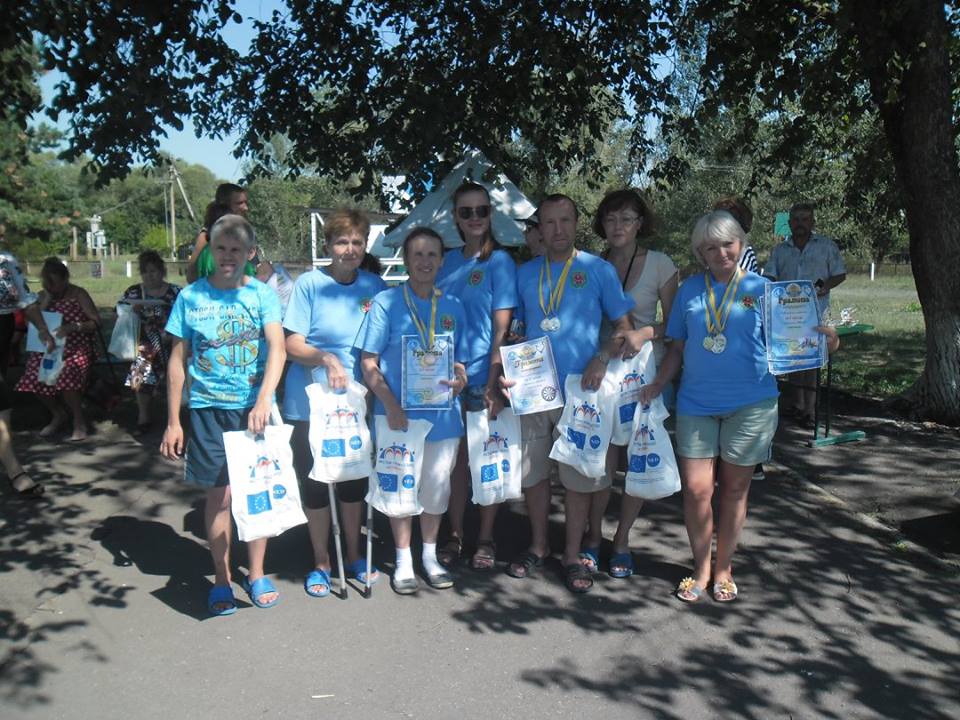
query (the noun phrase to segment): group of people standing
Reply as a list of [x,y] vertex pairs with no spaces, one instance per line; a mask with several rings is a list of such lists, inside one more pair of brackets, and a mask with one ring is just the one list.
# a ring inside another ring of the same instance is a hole
[[[568,374],[580,374],[583,390],[599,388],[612,357],[633,357],[650,341],[660,370],[643,390],[642,401],[670,392],[678,375],[676,446],[684,490],[684,514],[694,558],[693,572],[676,588],[679,599],[696,602],[709,586],[715,600],[726,603],[738,597],[731,562],[746,513],[748,491],[755,465],[768,459],[777,421],[777,383],[767,370],[760,300],[766,280],[741,265],[747,245],[745,228],[731,212],[718,209],[698,220],[690,246],[705,268],[681,284],[671,258],[644,246],[653,222],[650,208],[637,190],[608,193],[596,212],[592,228],[608,245],[602,257],[575,248],[578,208],[568,196],[551,194],[541,204],[527,236],[538,235],[540,253],[518,267],[491,232],[491,197],[482,185],[467,182],[453,194],[453,212],[463,245],[448,251],[434,229],[419,226],[406,235],[402,251],[409,280],[389,289],[379,276],[364,269],[369,222],[360,211],[341,210],[327,218],[324,228],[328,265],[300,275],[282,315],[277,295],[243,269],[257,255],[253,230],[240,214],[227,213],[208,229],[212,271],[179,294],[166,328],[173,341],[168,387],[168,424],[160,450],[168,459],[186,455],[186,481],[207,487],[207,529],[216,572],[208,609],[217,615],[235,612],[230,563],[230,494],[222,432],[234,430],[262,431],[286,360],[282,417],[294,427],[291,442],[314,558],[303,583],[306,594],[321,598],[331,592],[330,494],[312,473],[307,385],[320,381],[336,391],[361,381],[373,397],[371,412],[395,432],[422,418],[431,421],[418,486],[421,577],[435,589],[454,585],[451,569],[470,546],[469,565],[478,572],[493,569],[497,559],[494,526],[498,505],[481,506],[479,534],[471,543],[464,536],[464,516],[470,490],[463,413],[484,410],[493,418],[509,403],[510,383],[504,379],[499,348],[509,341],[550,338],[561,388]],[[565,491],[565,541],[562,557],[566,586],[574,593],[588,592],[599,569],[602,522],[623,449],[612,445],[603,477],[587,477],[565,464],[548,460],[561,412],[554,410],[521,416],[522,489],[530,525],[530,544],[506,565],[507,574],[523,580],[535,574],[550,554],[547,527],[554,476]],[[449,410],[405,410],[401,403],[403,337],[417,334],[428,349],[439,332],[454,338],[453,404]],[[361,517],[368,477],[334,484],[347,546],[343,574],[367,583],[381,577],[360,558]],[[420,588],[412,552],[412,516],[390,518],[396,555],[391,585],[398,594],[414,593]],[[625,495],[608,570],[613,577],[627,578],[635,571],[628,538],[642,502]],[[250,564],[242,585],[258,608],[274,606],[280,595],[263,568],[266,539],[250,542]],[[180,427],[181,391],[186,374],[191,377],[189,432]],[[711,507],[716,482],[720,496],[716,526]],[[450,535],[440,544],[441,520],[447,514]]]
[[[761,300],[765,283],[746,239],[752,217],[742,200],[725,199],[695,224],[690,248],[704,269],[680,283],[676,266],[668,256],[645,246],[654,222],[650,207],[637,190],[610,192],[598,206],[591,227],[607,246],[600,256],[575,247],[579,210],[569,196],[546,196],[525,233],[533,258],[518,266],[493,236],[491,196],[481,184],[465,183],[453,195],[453,211],[463,247],[446,250],[442,238],[428,226],[411,230],[402,246],[408,281],[389,289],[379,275],[366,269],[369,222],[359,210],[337,210],[323,225],[329,265],[301,274],[283,299],[268,283],[272,269],[257,270],[257,245],[242,188],[230,185],[211,207],[189,271],[197,278],[183,289],[166,282],[164,262],[156,253],[140,255],[141,283],[128,289],[123,298],[135,303],[144,323],[140,349],[126,382],[138,394],[139,426],[149,423],[149,394],[166,383],[167,423],[159,451],[168,459],[186,458],[185,480],[207,489],[205,519],[215,574],[207,605],[216,616],[235,612],[230,558],[231,500],[223,432],[245,429],[258,434],[268,424],[276,390],[283,381],[283,418],[294,427],[291,442],[314,559],[303,583],[306,594],[319,598],[331,592],[330,493],[312,478],[307,385],[320,380],[336,392],[352,381],[363,382],[373,399],[371,411],[396,432],[420,417],[429,421],[419,493],[422,577],[434,588],[453,586],[452,568],[470,547],[469,566],[487,572],[496,566],[495,505],[481,506],[478,537],[465,539],[464,517],[470,486],[463,413],[485,410],[492,419],[510,402],[510,383],[504,379],[499,348],[522,339],[549,337],[561,388],[568,375],[580,375],[583,390],[599,389],[612,357],[631,358],[652,342],[658,372],[642,390],[642,403],[662,394],[677,414],[675,442],[683,489],[684,516],[693,556],[693,572],[676,587],[677,598],[694,603],[707,591],[720,603],[737,599],[732,560],[746,515],[748,490],[757,465],[767,460],[778,421],[778,386],[767,368]],[[590,591],[601,563],[602,521],[625,448],[612,445],[602,477],[586,477],[571,466],[548,459],[562,411],[558,409],[521,416],[521,484],[530,528],[530,544],[506,564],[506,573],[519,580],[533,577],[551,553],[547,531],[553,481],[563,486],[565,537],[562,559],[566,587],[577,594]],[[406,410],[400,405],[402,337],[417,334],[428,349],[440,331],[454,338],[453,405],[448,411]],[[99,319],[88,294],[71,284],[65,266],[48,259],[43,270],[44,291],[31,314],[44,343],[53,340],[39,309],[60,311],[69,350],[87,342]],[[360,558],[361,516],[369,478],[360,477],[334,485],[346,537],[345,576],[375,583],[381,572]],[[403,595],[420,589],[412,551],[412,516],[390,518],[396,555],[391,587]],[[628,536],[643,502],[624,494],[608,567],[611,577],[626,578],[635,572]],[[248,573],[241,583],[255,605],[270,608],[280,597],[263,567],[267,540],[250,541]],[[771,265],[781,280],[805,257],[803,226],[812,229],[812,207],[798,206],[793,252],[776,250]],[[45,397],[59,391],[73,416],[74,440],[87,435],[74,384],[38,389],[30,364],[20,385]],[[55,432],[69,417],[58,405],[47,401],[53,418],[40,434]],[[829,269],[818,287],[825,294],[844,278]],[[189,377],[189,425],[181,426],[181,404]],[[833,350],[839,342],[833,330],[821,328]],[[450,532],[440,544],[441,520],[446,513]],[[712,507],[714,493],[719,495],[716,523]]]

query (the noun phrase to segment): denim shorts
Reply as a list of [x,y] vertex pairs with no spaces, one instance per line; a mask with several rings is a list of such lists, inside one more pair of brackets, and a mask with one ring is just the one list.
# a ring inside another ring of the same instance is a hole
[[744,406],[722,416],[707,416],[677,415],[676,452],[681,457],[702,459],[720,457],[727,463],[743,466],[752,466],[769,460],[771,446],[778,424],[778,403],[775,397]]

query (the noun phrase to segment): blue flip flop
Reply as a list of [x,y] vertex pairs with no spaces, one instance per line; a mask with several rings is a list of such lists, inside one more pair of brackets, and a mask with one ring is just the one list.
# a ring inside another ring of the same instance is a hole
[[[363,584],[366,584],[366,560],[360,559],[346,565],[346,575],[348,579],[354,579]],[[370,583],[371,586],[376,584],[381,576],[375,565],[371,565],[373,576]]]
[[596,573],[599,569],[599,547],[593,548],[583,547],[578,556],[580,560],[588,560],[590,564],[582,563],[587,568],[590,573]]
[[243,581],[243,588],[247,593],[251,602],[257,607],[263,609],[273,607],[279,601],[279,597],[269,602],[264,602],[259,599],[264,595],[277,592],[276,589],[269,578],[265,576],[256,580],[251,583],[248,577],[245,577]]
[[[216,616],[224,616],[234,614],[237,609],[235,599],[231,587],[222,585],[215,585],[209,590],[207,606],[211,615]],[[216,606],[225,603],[231,603],[228,607],[217,609]]]
[[632,553],[627,552],[621,553],[613,553],[610,559],[609,566],[609,576],[620,579],[631,577],[634,571],[634,565]]
[[[331,590],[331,580],[328,572],[321,569],[313,569],[306,577],[304,581],[304,589],[307,594],[313,597],[322,598],[330,594]],[[318,591],[311,590],[311,586],[324,585],[325,589]]]

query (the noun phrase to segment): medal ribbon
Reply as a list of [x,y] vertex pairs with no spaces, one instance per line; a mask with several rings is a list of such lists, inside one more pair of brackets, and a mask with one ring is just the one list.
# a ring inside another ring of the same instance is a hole
[[[546,255],[542,256],[544,261],[540,269],[538,285],[539,305],[545,317],[549,317],[558,312],[565,289],[565,283],[574,259],[578,253],[575,249],[565,263],[556,287],[553,286],[549,260]],[[543,287],[544,273],[546,275],[549,291],[549,304],[545,305],[543,294]]]
[[723,332],[733,306],[736,293],[743,274],[738,266],[731,279],[721,300],[719,309],[717,308],[715,295],[711,284],[709,271],[705,273],[705,281],[707,293],[705,312],[706,312],[706,323],[708,334],[713,335]]
[[433,288],[432,292],[429,331],[420,317],[417,309],[410,295],[408,288],[408,283],[403,283],[403,294],[410,316],[414,323],[422,343],[424,350],[432,350],[434,345],[438,299],[441,293],[438,289]]

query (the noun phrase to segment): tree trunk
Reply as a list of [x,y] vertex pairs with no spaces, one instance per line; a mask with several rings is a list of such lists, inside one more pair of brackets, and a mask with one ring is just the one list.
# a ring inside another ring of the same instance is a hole
[[951,71],[947,46],[949,35],[942,1],[918,0],[908,3],[893,3],[882,0],[860,0],[853,3],[853,32],[856,36],[862,68],[878,106],[900,181],[905,193],[904,198],[913,272],[926,326],[926,362],[924,372],[906,395],[917,415],[952,425],[960,425],[960,196],[960,177],[952,116]]

